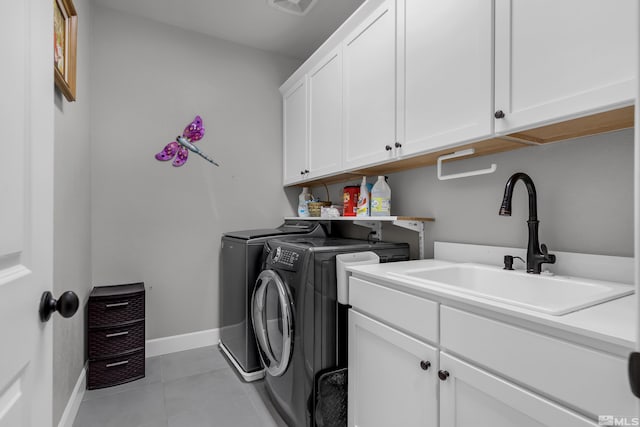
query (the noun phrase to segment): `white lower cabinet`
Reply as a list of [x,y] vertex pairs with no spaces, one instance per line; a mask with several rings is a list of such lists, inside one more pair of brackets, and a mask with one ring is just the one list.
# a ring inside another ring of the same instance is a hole
[[357,312],[351,310],[349,314],[349,371],[348,410],[349,426],[374,427],[400,426],[404,427],[437,426],[437,352],[435,348]]
[[[636,401],[626,383],[626,366],[623,358],[455,308],[357,277],[351,277],[349,301],[352,306],[349,315],[349,379],[348,418],[350,427],[422,426],[427,427],[571,427],[597,426],[598,415],[634,415]],[[414,324],[426,321],[440,330]]]
[[559,427],[581,427],[599,425],[556,404],[489,373],[442,352],[440,356],[441,369],[450,375],[440,384],[440,427]]

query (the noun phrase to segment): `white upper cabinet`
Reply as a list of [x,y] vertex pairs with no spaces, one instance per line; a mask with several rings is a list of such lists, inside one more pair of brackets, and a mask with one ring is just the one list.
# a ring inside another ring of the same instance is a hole
[[309,137],[308,178],[314,178],[340,171],[342,164],[342,122],[343,118],[342,109],[342,58],[340,47],[331,53],[313,69],[308,73],[309,99]]
[[610,109],[633,102],[636,50],[637,0],[618,0],[614,1],[596,0],[496,0],[495,87],[496,133],[506,133]]
[[353,30],[343,42],[344,66],[344,120],[343,165],[346,169],[384,161],[393,157],[396,137],[396,0],[387,0]]
[[398,154],[405,155],[446,147],[468,141],[483,139],[491,135],[493,122],[492,110],[493,104],[492,70],[493,64],[493,9],[491,0],[404,0],[399,3],[398,16],[398,136],[402,146]]
[[284,116],[283,125],[284,140],[283,141],[283,181],[285,185],[301,181],[306,175],[308,169],[307,164],[307,91],[306,80],[303,78],[292,87],[288,92],[283,95],[283,112]]
[[[631,106],[634,100],[635,74],[634,62],[637,55],[638,0],[367,0],[300,68],[281,88],[284,100],[284,186],[350,171],[362,171],[369,167],[383,173],[379,165],[401,159],[399,166],[415,166],[410,158],[422,156],[427,165],[432,153],[444,154],[466,144],[486,145],[489,153],[523,146],[501,137],[505,135],[534,142],[549,142],[629,127]],[[619,109],[616,115],[588,118],[578,123],[569,120]],[[567,122],[567,128],[546,128],[557,122]]]

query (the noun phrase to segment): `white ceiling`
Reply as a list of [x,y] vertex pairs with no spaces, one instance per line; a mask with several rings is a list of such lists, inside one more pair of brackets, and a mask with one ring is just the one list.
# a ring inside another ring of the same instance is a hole
[[318,0],[313,8],[304,16],[298,16],[281,11],[268,5],[266,0],[93,0],[97,4],[216,37],[295,58],[306,59],[365,0]]

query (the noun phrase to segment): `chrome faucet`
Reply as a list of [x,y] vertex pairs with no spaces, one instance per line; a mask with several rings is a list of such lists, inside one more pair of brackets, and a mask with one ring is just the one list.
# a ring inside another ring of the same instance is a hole
[[538,231],[539,221],[537,217],[537,197],[535,187],[531,178],[527,174],[519,172],[512,175],[508,180],[505,186],[504,197],[500,208],[499,215],[504,216],[511,216],[512,201],[513,189],[518,180],[522,180],[525,185],[528,192],[529,205],[528,234],[527,254],[526,259],[527,273],[540,274],[542,263],[548,263],[553,264],[556,260],[555,255],[549,253],[545,244],[539,245]]

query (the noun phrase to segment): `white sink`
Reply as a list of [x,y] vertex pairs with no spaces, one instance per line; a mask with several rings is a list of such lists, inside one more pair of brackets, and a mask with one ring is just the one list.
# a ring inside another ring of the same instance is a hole
[[563,276],[536,275],[520,271],[505,270],[499,267],[479,264],[455,264],[450,266],[415,269],[410,269],[400,273],[389,272],[389,275],[423,284],[461,292],[553,315],[561,315],[634,293],[634,289],[632,285]]

